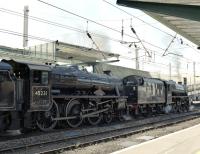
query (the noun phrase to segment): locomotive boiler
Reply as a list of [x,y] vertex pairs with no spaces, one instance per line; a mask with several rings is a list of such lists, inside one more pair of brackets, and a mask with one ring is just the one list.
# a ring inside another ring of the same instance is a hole
[[63,66],[59,66],[53,67],[52,72],[52,84],[53,94],[58,94],[79,95],[98,95],[97,93],[95,94],[96,90],[102,91],[102,94],[100,92],[99,95],[121,95],[122,91],[122,82],[119,78],[112,76],[111,76],[104,74],[100,74],[90,73],[85,69],[81,70],[75,65],[73,66],[67,66],[69,67]]
[[68,67],[64,66],[55,66],[52,70],[52,90],[53,98],[59,107],[59,112],[61,116],[55,120],[66,121],[69,126],[73,127],[77,127],[82,124],[83,121],[88,121],[92,125],[97,125],[102,120],[107,123],[111,122],[114,116],[118,116],[121,117],[121,111],[126,109],[126,100],[124,95],[123,97],[123,89],[122,82],[120,79],[106,75],[102,75],[93,73],[90,73],[85,70],[81,70],[76,66],[72,66]]

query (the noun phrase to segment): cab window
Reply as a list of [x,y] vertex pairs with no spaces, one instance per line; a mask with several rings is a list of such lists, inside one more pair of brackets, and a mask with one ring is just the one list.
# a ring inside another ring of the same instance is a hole
[[41,79],[42,77],[42,84],[48,85],[48,72],[42,72]]
[[44,84],[44,85],[48,85],[48,72],[44,71],[39,71],[35,70],[33,73],[33,83]]

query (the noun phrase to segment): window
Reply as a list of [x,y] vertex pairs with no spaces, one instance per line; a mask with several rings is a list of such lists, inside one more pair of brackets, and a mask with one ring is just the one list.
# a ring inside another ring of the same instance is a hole
[[42,83],[43,84],[48,85],[48,72],[42,72],[42,77],[41,75]]
[[34,71],[33,74],[33,83],[41,83],[41,71]]
[[33,83],[43,84],[48,85],[48,72],[36,70],[33,72]]

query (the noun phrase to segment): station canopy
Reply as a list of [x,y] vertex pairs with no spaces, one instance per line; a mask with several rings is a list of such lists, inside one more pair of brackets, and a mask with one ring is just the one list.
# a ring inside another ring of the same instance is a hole
[[61,42],[55,41],[57,42],[51,42],[55,44],[55,51],[56,57],[61,59],[63,58],[67,59],[71,59],[78,60],[84,62],[94,62],[98,61],[107,60],[111,58],[119,59],[117,58],[121,55],[113,53],[107,51],[103,51],[92,48],[85,47],[77,45],[68,44],[68,43]]
[[120,55],[118,54],[106,51],[98,50],[97,49],[80,46],[57,41],[53,41],[53,42],[46,43],[28,47],[23,49],[14,48],[3,46],[0,45],[0,59],[13,59],[26,62],[37,62],[42,63],[49,62],[53,63],[57,62],[72,63],[84,63],[90,65],[90,64],[103,63],[109,63],[118,61],[118,59]]
[[199,49],[200,45],[200,0],[117,0],[117,4],[128,7],[140,9],[152,17],[165,25],[176,32],[189,40],[198,46]]

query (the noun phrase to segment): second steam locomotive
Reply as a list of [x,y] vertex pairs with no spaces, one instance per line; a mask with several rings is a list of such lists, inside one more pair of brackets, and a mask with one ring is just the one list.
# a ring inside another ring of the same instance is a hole
[[56,127],[64,126],[76,127],[80,126],[82,123],[87,122],[92,125],[96,125],[101,122],[110,123],[115,117],[122,121],[125,115],[134,115],[132,116],[169,112],[180,112],[189,110],[189,100],[185,86],[177,84],[173,81],[168,81],[152,78],[147,78],[133,75],[121,79],[112,76],[89,73],[84,70],[79,70],[77,66],[72,66],[68,67],[64,66],[56,66],[42,65],[19,62],[11,60],[9,61],[3,60],[0,64],[0,131],[12,130],[21,129],[19,130],[38,128],[43,131],[48,131]]

